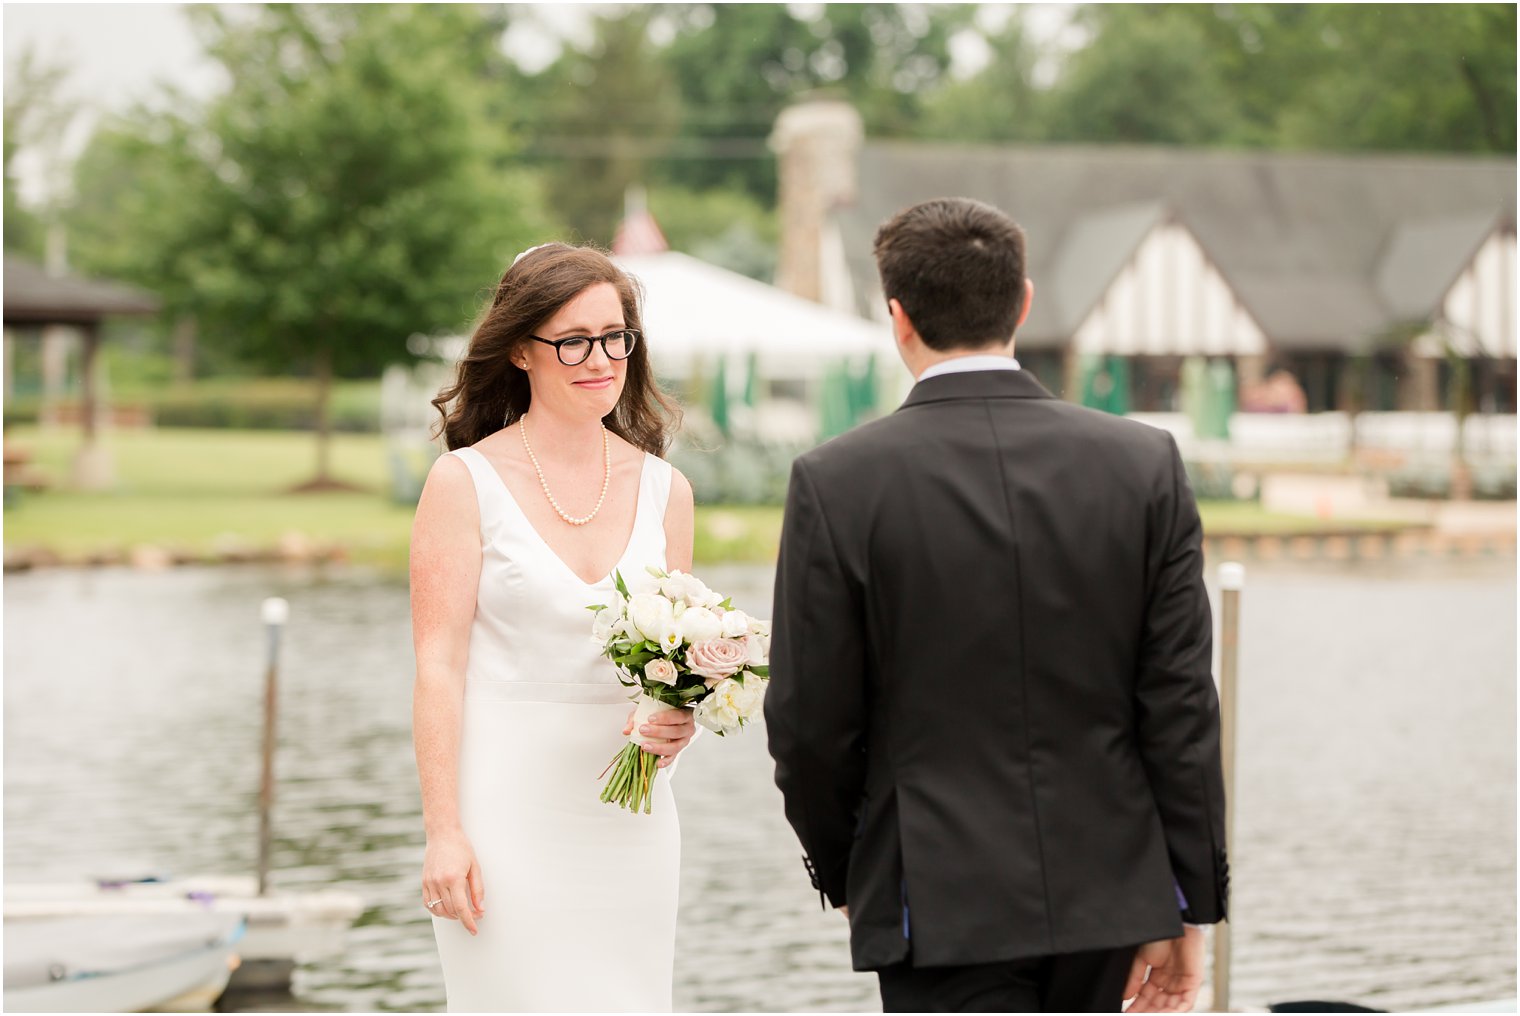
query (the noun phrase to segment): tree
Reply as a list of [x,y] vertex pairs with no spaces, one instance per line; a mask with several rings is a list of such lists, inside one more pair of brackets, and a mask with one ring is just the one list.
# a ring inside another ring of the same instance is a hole
[[638,7],[616,17],[598,16],[593,23],[593,43],[584,51],[568,47],[553,65],[523,82],[524,100],[519,121],[531,143],[528,152],[545,171],[547,197],[558,215],[582,238],[610,245],[629,185],[647,183],[655,156],[669,145],[680,123],[681,99],[669,69],[659,60],[648,34],[655,13]]
[[1021,13],[1016,8],[1001,29],[986,39],[992,54],[988,64],[967,80],[946,80],[923,99],[924,112],[917,126],[917,135],[927,138],[983,142],[1024,142],[1041,140],[1046,130],[1044,93],[1034,84],[1034,68],[1040,52],[1029,38]]
[[1306,17],[1319,72],[1297,92],[1279,120],[1278,142],[1290,147],[1462,151],[1485,151],[1513,155],[1516,148],[1516,6],[1493,4],[1316,6]]
[[670,181],[694,188],[740,187],[766,204],[775,202],[775,164],[764,143],[782,107],[805,93],[821,92],[847,98],[861,111],[869,135],[884,136],[908,134],[918,119],[920,95],[933,87],[949,66],[949,37],[970,21],[970,5],[876,4],[827,4],[817,8],[796,8],[781,4],[694,4],[668,9],[675,35],[664,54],[676,78],[683,101],[682,138],[705,148],[709,157],[672,159],[666,167]]
[[334,374],[373,372],[386,362],[406,358],[406,338],[413,332],[460,328],[508,257],[547,232],[532,188],[520,173],[505,170],[505,138],[486,117],[487,84],[479,75],[481,14],[470,6],[273,5],[252,10],[200,8],[193,12],[207,52],[226,69],[231,88],[204,108],[173,111],[138,121],[136,137],[103,141],[101,160],[119,156],[151,185],[124,213],[126,228],[142,227],[148,263],[209,337],[272,369],[304,365],[317,379],[318,457],[313,490],[335,485],[329,473],[329,395]]
[[[27,49],[15,63],[12,79],[6,84],[4,102],[3,180],[4,192],[4,248],[40,260],[44,257],[45,235],[50,220],[55,220],[65,195],[57,183],[64,175],[58,148],[65,130],[78,112],[78,104],[63,97],[62,86],[68,72],[63,66],[43,64],[32,49]],[[50,193],[44,197],[44,207],[39,211],[27,207],[20,201],[15,174],[14,158],[22,148],[31,148],[40,157],[51,180]]]
[[1115,5],[1083,8],[1080,18],[1095,33],[1090,43],[1070,56],[1049,97],[1047,137],[1051,140],[1131,143],[1216,144],[1226,137],[1235,109],[1224,87],[1207,38],[1191,16],[1172,7]]

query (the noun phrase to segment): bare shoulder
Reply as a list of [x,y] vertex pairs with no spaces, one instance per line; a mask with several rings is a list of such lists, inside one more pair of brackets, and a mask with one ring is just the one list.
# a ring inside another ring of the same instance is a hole
[[671,465],[671,481],[664,522],[667,547],[667,567],[690,572],[693,562],[694,538],[694,498],[691,484],[679,470]]
[[441,454],[433,462],[425,482],[424,495],[430,490],[439,493],[445,493],[470,489],[473,485],[468,465],[458,456],[450,454]]
[[474,482],[468,466],[459,456],[444,453],[436,459],[430,468],[419,499],[416,519],[419,526],[436,519],[458,519],[478,512]]
[[671,465],[670,505],[674,506],[678,504],[684,505],[689,512],[694,505],[694,492],[690,482],[679,469]]

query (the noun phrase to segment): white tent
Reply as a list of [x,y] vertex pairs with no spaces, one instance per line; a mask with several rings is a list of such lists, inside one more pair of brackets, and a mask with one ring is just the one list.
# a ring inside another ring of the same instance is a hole
[[844,357],[861,358],[874,353],[879,362],[897,362],[890,327],[818,304],[766,284],[678,252],[668,251],[656,254],[623,256],[615,259],[644,288],[643,323],[651,357],[661,377],[688,378],[694,363],[704,363],[708,371],[720,356],[737,365],[752,352],[757,353],[763,377],[817,379],[828,364]]

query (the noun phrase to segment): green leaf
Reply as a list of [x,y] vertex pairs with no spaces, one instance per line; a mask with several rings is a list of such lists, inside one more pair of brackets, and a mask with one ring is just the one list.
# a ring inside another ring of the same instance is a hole
[[757,676],[765,679],[769,679],[770,673],[770,669],[768,665],[763,666],[751,666],[746,669]]
[[613,574],[616,589],[620,592],[625,599],[631,599],[631,595],[621,575],[620,570],[615,570]]

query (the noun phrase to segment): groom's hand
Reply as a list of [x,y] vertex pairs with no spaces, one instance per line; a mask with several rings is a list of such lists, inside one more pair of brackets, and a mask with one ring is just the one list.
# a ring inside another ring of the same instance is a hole
[[[691,709],[678,708],[666,710],[651,715],[638,732],[648,741],[644,746],[644,751],[661,756],[656,766],[666,768],[675,756],[690,742],[695,733],[695,724]],[[634,711],[630,711],[624,730],[625,736],[632,732]]]
[[1200,927],[1185,925],[1183,937],[1144,944],[1136,953],[1123,998],[1135,1000],[1125,1012],[1188,1012],[1192,1009],[1204,979],[1204,933]]

